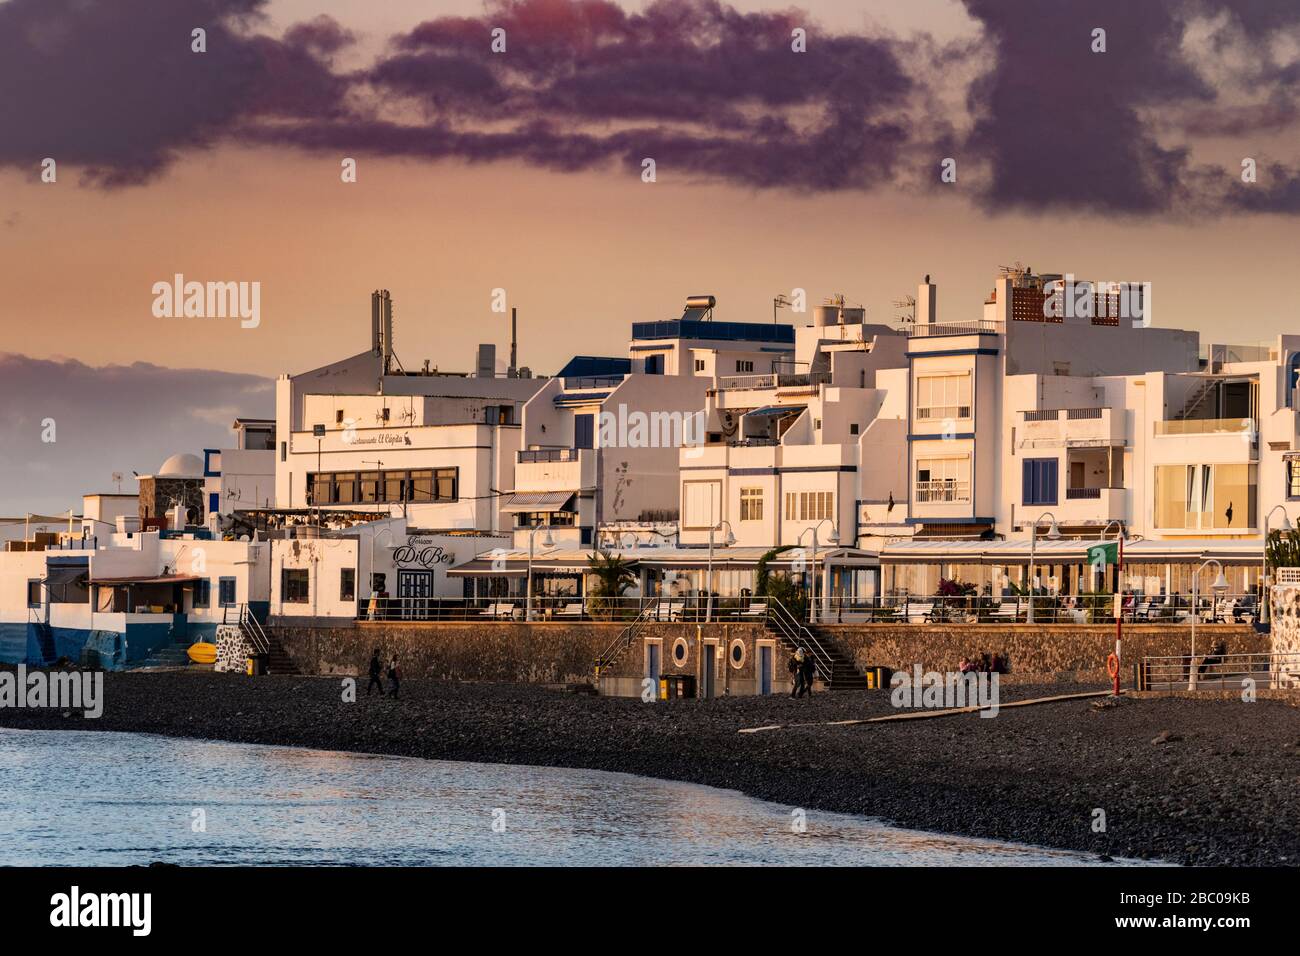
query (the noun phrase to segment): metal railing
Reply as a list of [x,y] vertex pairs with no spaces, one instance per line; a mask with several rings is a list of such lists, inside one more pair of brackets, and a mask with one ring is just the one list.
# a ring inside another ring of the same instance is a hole
[[766,598],[768,624],[782,634],[786,640],[812,654],[815,663],[824,681],[830,681],[834,671],[834,658],[824,647],[813,632],[776,598]]
[[264,655],[270,652],[270,641],[261,624],[251,612],[249,606],[245,603],[237,605],[222,605],[222,624],[238,624],[245,638],[257,653]]
[[1001,334],[1004,330],[1003,322],[980,320],[973,320],[964,322],[950,323],[919,323],[913,324],[903,330],[905,335],[912,338],[974,334]]
[[[657,605],[660,621],[704,622],[708,615],[708,594],[700,592],[685,596],[656,595],[640,597],[563,596],[534,594],[532,600],[533,622],[593,621],[598,622],[633,622],[650,605]],[[525,595],[516,595],[474,598],[398,597],[363,599],[358,602],[358,619],[363,622],[436,622],[441,621],[524,622],[527,602]],[[745,596],[723,597],[714,594],[712,620],[727,621],[754,619],[753,606],[763,599]]]
[[963,481],[939,479],[935,480],[916,481],[915,486],[915,501],[920,503],[963,502],[969,500],[969,481]]
[[[907,623],[1002,624],[1026,622],[1032,600],[1036,624],[1114,623],[1114,594],[1041,595],[918,595],[901,593],[868,597],[819,597],[818,617],[819,623]],[[1124,599],[1123,622],[1140,624],[1155,623],[1191,624],[1191,596],[1185,595],[1149,597],[1130,594]],[[1258,596],[1251,593],[1198,596],[1198,623],[1253,623],[1259,612]]]
[[637,616],[598,656],[594,663],[594,674],[598,681],[602,669],[611,665],[631,644],[637,632],[645,623],[658,619],[659,601],[654,599],[640,611]]
[[1204,654],[1160,657],[1144,656],[1135,668],[1135,685],[1138,690],[1241,690],[1245,679],[1253,680],[1257,687],[1276,689],[1300,686],[1300,652],[1267,652],[1227,654],[1217,647]]

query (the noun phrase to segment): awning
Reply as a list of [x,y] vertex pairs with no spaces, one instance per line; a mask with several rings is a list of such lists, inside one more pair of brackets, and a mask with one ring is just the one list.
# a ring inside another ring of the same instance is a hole
[[554,512],[572,512],[576,510],[571,506],[575,493],[571,491],[549,491],[547,492],[516,492],[503,499],[502,510],[509,513]]
[[791,413],[801,413],[806,409],[806,405],[774,405],[760,408],[745,413],[745,417],[766,418],[779,417]]
[[[980,540],[928,539],[886,544],[880,553],[883,563],[954,563],[987,564],[1027,563],[1030,555],[1030,540],[1026,539]],[[1211,557],[1239,563],[1252,563],[1261,561],[1263,545],[1259,540],[1220,540],[1201,538],[1126,541],[1124,548],[1125,563],[1148,562],[1199,562]],[[1087,563],[1087,548],[1101,542],[1100,537],[1052,540],[1040,537],[1033,546],[1035,560],[1040,563]],[[1114,535],[1105,539],[1114,543]]]
[[135,576],[100,578],[93,579],[90,583],[94,585],[109,586],[140,584],[167,584],[192,582],[202,580],[198,576],[190,575],[159,575],[157,576]]

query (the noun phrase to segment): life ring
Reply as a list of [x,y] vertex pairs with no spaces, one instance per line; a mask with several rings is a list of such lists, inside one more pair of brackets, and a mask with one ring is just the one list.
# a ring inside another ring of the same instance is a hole
[[1106,665],[1108,675],[1113,679],[1118,675],[1120,664],[1118,657],[1112,652],[1107,656]]

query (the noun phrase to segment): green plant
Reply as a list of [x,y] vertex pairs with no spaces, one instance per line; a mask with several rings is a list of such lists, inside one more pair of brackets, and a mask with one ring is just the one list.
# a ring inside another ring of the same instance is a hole
[[1267,539],[1265,553],[1266,565],[1271,569],[1286,567],[1300,567],[1300,538],[1288,534],[1284,535],[1281,530],[1270,530]]
[[599,551],[588,556],[589,573],[597,580],[588,593],[590,614],[599,615],[617,608],[617,602],[613,600],[621,596],[636,583],[636,576],[629,562],[619,555],[604,551]]
[[773,548],[762,555],[756,565],[754,593],[758,595],[768,595],[767,586],[771,573],[768,567],[770,561],[783,552],[792,549],[792,544]]

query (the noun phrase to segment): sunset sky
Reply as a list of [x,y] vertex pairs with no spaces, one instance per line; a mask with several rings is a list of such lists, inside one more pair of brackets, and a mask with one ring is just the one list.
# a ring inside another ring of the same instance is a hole
[[[841,292],[881,322],[927,272],[937,281],[942,319],[976,318],[997,266],[1014,262],[1095,279],[1151,281],[1156,324],[1196,329],[1207,339],[1250,344],[1296,328],[1300,293],[1291,283],[1299,202],[1300,5],[1288,0],[1245,2],[929,0],[772,6],[755,0],[445,2],[318,0],[0,0],[0,421],[0,515],[79,506],[80,491],[105,491],[111,469],[151,470],[170,452],[220,444],[234,415],[270,413],[269,376],[308,369],[365,348],[372,288],[392,290],[397,354],[408,367],[470,368],[476,343],[508,344],[508,318],[489,310],[494,287],[520,310],[520,363],[549,374],[573,354],[623,354],[631,321],[676,317],[687,294],[716,294],[718,319],[770,321],[772,296],[804,287],[812,303]],[[236,319],[154,318],[152,286],[180,272],[188,279],[261,282],[261,326],[243,330]],[[39,443],[39,421],[53,413],[61,429],[55,447]],[[358,160],[358,182],[340,182],[342,158]],[[207,53],[191,53],[190,30],[207,29]],[[957,183],[940,183],[940,162],[956,159]],[[506,29],[506,53],[490,52],[492,28]],[[793,28],[807,30],[807,53],[790,51]],[[57,183],[41,182],[43,158],[57,160]],[[1259,181],[1242,183],[1241,161],[1255,159]],[[641,181],[642,158],[656,160],[657,182]],[[1106,29],[1106,52],[1093,53],[1093,29]]]

